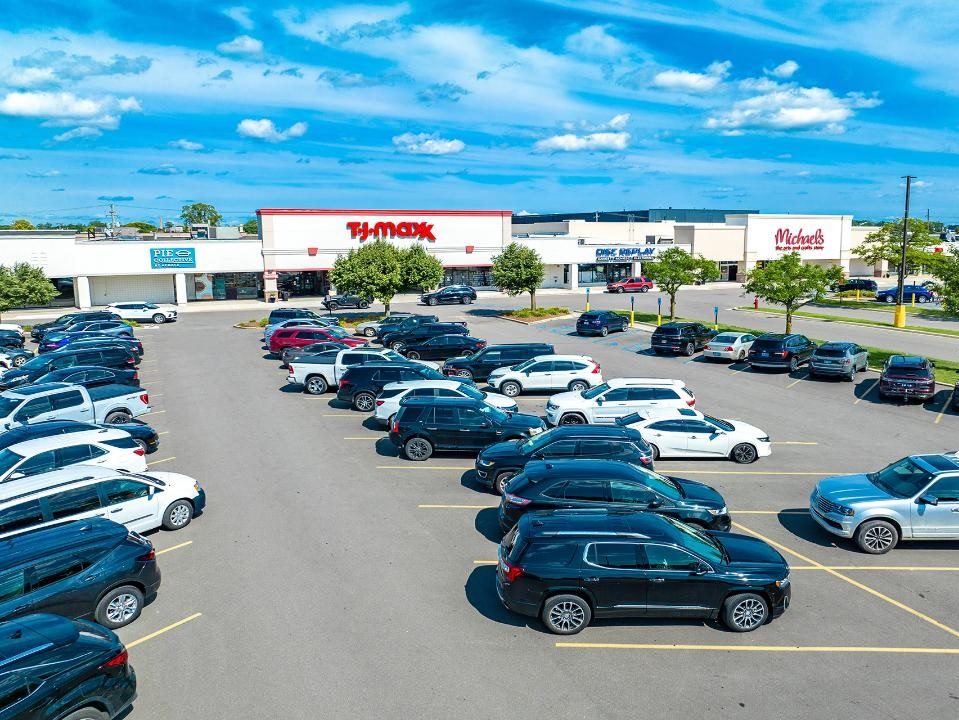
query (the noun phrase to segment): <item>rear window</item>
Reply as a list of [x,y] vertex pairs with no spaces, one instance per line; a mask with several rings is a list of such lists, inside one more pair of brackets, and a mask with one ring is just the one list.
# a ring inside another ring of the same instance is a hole
[[601,316],[597,313],[585,313],[580,317],[583,319],[587,319],[591,320],[593,319],[597,319]]
[[754,349],[765,349],[782,347],[784,341],[780,339],[760,339],[762,338],[754,340],[752,347]]
[[727,343],[727,344],[736,342],[739,336],[726,334],[722,334],[714,337],[714,342],[719,343]]
[[131,437],[125,437],[116,439],[104,441],[104,444],[114,447],[124,449],[136,449],[140,445]]
[[930,375],[930,371],[928,368],[920,366],[903,366],[893,365],[888,368],[888,372],[897,376],[908,377],[924,377]]
[[654,331],[654,334],[663,335],[680,335],[682,328],[680,327],[671,327],[661,326]]
[[388,390],[384,389],[379,394],[379,399],[386,399],[394,397],[402,393],[407,389],[401,388],[399,389],[392,389]]
[[518,524],[512,528],[504,537],[501,544],[507,559],[511,564],[516,563],[524,551],[526,544],[525,540],[519,532]]
[[844,349],[832,348],[819,348],[813,353],[820,357],[843,357],[846,355],[846,351]]

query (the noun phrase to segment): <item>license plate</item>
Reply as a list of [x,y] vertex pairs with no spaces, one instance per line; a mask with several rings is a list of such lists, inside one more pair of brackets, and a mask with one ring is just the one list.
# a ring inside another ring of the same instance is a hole
[[759,356],[766,357],[768,356],[768,352],[766,351],[761,351]]
[[721,352],[717,351],[711,351],[707,352],[707,355],[712,356],[721,356],[722,354]]

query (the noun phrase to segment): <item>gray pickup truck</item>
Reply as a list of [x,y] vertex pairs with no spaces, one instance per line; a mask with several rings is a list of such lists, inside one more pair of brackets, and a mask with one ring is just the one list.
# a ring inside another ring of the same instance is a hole
[[5,430],[22,425],[48,420],[75,420],[93,423],[120,423],[150,412],[149,397],[146,391],[126,385],[112,384],[91,388],[65,383],[42,383],[0,393],[0,429]]
[[883,554],[895,547],[900,540],[959,540],[959,451],[942,454],[913,455],[899,460],[876,472],[827,478],[819,482],[810,497],[810,513],[813,519],[827,531],[840,537],[852,538],[862,551],[872,554]]

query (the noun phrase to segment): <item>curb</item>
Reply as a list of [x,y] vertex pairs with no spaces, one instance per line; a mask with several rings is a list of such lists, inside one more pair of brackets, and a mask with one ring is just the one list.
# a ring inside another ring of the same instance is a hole
[[530,320],[526,320],[503,315],[496,315],[497,318],[524,325],[536,325],[560,319],[570,319],[578,316],[570,312],[569,314],[553,316],[546,318]]
[[253,326],[248,326],[240,324],[242,323],[238,323],[231,326],[234,328],[244,330],[262,330],[266,329],[257,325]]
[[[826,323],[848,325],[900,332],[948,339],[959,341],[959,336],[955,336],[927,331],[921,329],[903,328],[898,328],[890,326],[843,320],[825,320],[821,318],[813,318],[800,315],[793,315],[794,319]],[[731,308],[735,312],[742,312],[754,314],[760,314],[770,311],[761,309],[755,309]],[[776,313],[770,313],[773,317],[782,318],[786,317],[782,314]]]

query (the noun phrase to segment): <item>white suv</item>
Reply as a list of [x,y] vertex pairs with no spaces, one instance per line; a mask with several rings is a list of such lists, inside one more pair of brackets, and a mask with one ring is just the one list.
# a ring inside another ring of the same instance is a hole
[[0,451],[0,483],[17,482],[25,478],[54,471],[60,468],[76,464],[95,465],[134,472],[146,471],[145,452],[128,433],[119,429],[105,428],[37,438],[14,444]]
[[157,324],[176,320],[179,312],[175,306],[166,304],[157,304],[145,302],[123,302],[121,303],[113,303],[107,306],[107,310],[114,313],[124,320],[151,321]]
[[689,408],[695,406],[695,395],[679,380],[648,378],[616,378],[585,391],[561,393],[550,398],[546,406],[546,416],[548,425],[584,424],[588,423],[613,424],[617,419],[633,413],[670,408]]
[[603,382],[599,363],[587,356],[577,355],[540,355],[515,366],[496,369],[488,377],[487,385],[509,397],[514,397],[527,390],[567,390],[579,393]]
[[496,393],[488,394],[477,389],[474,385],[463,383],[452,380],[419,380],[396,382],[387,384],[376,398],[374,416],[381,424],[391,424],[391,418],[398,412],[401,400],[405,397],[445,397],[478,399],[507,412],[516,412],[518,408],[516,401]]

